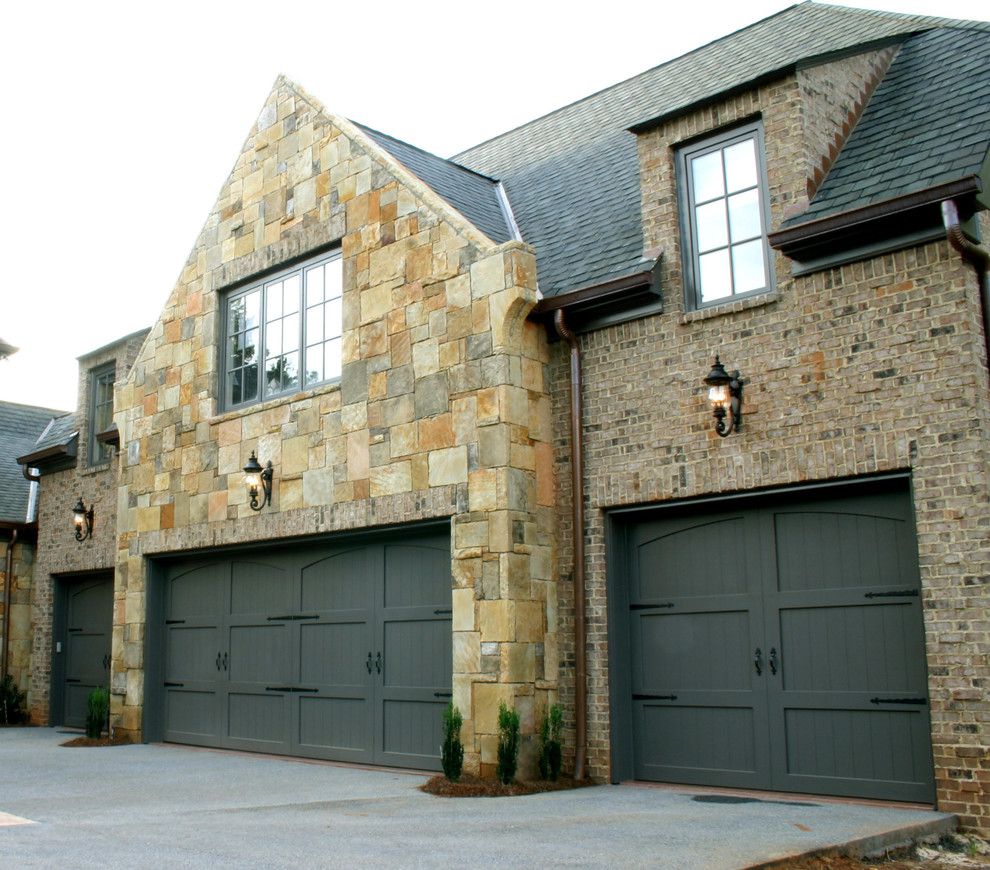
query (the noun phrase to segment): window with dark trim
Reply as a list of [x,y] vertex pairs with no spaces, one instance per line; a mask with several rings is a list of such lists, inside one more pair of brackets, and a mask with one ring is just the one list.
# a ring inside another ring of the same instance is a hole
[[761,125],[756,122],[682,148],[677,154],[685,282],[688,308],[702,308],[741,297],[769,292],[774,286],[772,258],[766,238],[768,219],[767,206],[768,200]]
[[225,350],[223,354],[224,404],[226,408],[241,407],[281,395],[298,392],[340,377],[342,361],[342,263],[339,252],[334,251],[268,277],[263,281],[232,292],[225,298]]
[[88,440],[88,465],[94,465],[110,460],[110,446],[97,440],[97,435],[110,428],[113,422],[113,391],[115,379],[115,362],[112,361],[90,371],[89,431]]

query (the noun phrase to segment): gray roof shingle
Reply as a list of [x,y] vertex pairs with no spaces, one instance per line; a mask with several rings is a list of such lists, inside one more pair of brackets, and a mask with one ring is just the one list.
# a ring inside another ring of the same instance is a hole
[[635,135],[628,129],[649,119],[662,117],[812,58],[935,27],[970,26],[990,32],[990,24],[955,22],[945,19],[869,11],[805,2],[454,156],[455,161],[503,182],[523,239],[537,247],[540,287],[547,297],[633,272],[643,254],[638,168]]
[[61,417],[65,412],[51,409],[0,401],[0,522],[26,523],[29,493],[29,482],[23,477],[22,468],[16,458],[34,452],[37,440],[49,425],[54,417]]
[[981,173],[990,148],[990,31],[941,29],[913,36],[905,42],[807,210],[784,221],[784,228]]

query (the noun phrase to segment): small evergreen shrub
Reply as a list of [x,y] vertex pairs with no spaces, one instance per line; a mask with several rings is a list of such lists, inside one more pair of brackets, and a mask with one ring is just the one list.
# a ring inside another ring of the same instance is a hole
[[509,710],[502,701],[499,708],[498,725],[498,742],[496,776],[503,785],[507,785],[514,781],[517,769],[520,744],[520,715],[515,709]]
[[97,688],[88,693],[87,700],[86,737],[93,739],[99,739],[108,717],[109,703],[109,691],[104,688]]
[[27,715],[22,706],[26,699],[26,692],[19,690],[12,676],[7,674],[0,685],[0,724],[11,725],[19,725],[27,720]]
[[444,774],[449,781],[456,782],[460,779],[462,771],[464,750],[460,737],[462,722],[462,715],[457,707],[451,702],[446,705],[443,712],[443,724],[444,738],[442,748],[442,766]]
[[553,704],[549,709],[541,725],[540,735],[539,770],[542,779],[556,782],[560,776],[562,764],[562,711],[559,705]]

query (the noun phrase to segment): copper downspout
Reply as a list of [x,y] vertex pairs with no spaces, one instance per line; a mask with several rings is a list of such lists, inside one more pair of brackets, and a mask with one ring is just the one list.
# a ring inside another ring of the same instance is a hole
[[572,456],[571,472],[574,605],[575,681],[575,730],[576,746],[573,778],[577,780],[585,779],[587,736],[586,667],[586,591],[584,542],[584,512],[581,377],[580,352],[577,339],[565,324],[564,311],[561,307],[554,312],[554,325],[558,334],[567,344],[570,350],[570,420]]
[[966,236],[961,227],[957,206],[954,200],[949,199],[942,202],[941,207],[947,239],[953,248],[961,254],[963,258],[972,264],[976,272],[980,291],[981,306],[986,352],[986,363],[990,368],[990,253],[985,247],[972,243]]
[[8,671],[8,659],[11,599],[13,563],[13,550],[17,541],[18,533],[16,529],[12,529],[10,539],[7,544],[5,560],[4,601],[5,605],[3,621],[3,635],[2,656],[0,656],[0,680],[6,679]]

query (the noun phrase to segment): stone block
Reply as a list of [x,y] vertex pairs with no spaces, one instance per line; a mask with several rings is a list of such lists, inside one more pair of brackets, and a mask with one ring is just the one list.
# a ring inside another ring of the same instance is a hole
[[[500,600],[478,602],[477,607],[481,633],[481,641],[486,642],[517,641],[517,629],[516,602]],[[530,629],[533,616],[528,610],[523,620],[526,624],[524,628]],[[535,602],[520,602],[519,606],[531,606]],[[542,616],[542,608],[537,601],[537,608]],[[542,618],[540,624],[540,638],[542,641]],[[519,640],[532,640],[530,636]]]
[[474,687],[474,708],[472,718],[474,722],[476,734],[498,734],[498,716],[501,703],[512,710],[514,703],[514,687],[503,683],[476,683]]
[[466,446],[459,446],[432,452],[429,456],[429,486],[441,486],[460,483],[466,483],[468,478],[468,463]]
[[452,628],[454,632],[474,632],[477,628],[475,620],[475,593],[473,587],[452,589]]
[[391,495],[411,491],[412,487],[412,461],[400,461],[377,467],[371,468],[370,473],[370,492],[372,497]]
[[477,673],[480,669],[480,636],[478,632],[472,631],[454,631],[453,636],[453,669],[456,674]]

